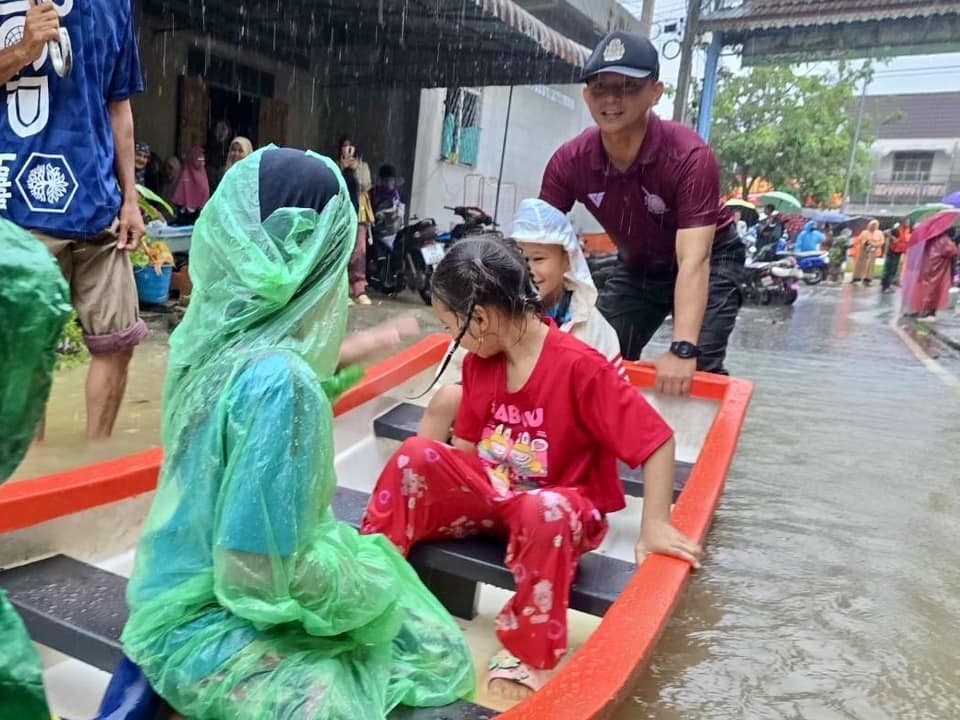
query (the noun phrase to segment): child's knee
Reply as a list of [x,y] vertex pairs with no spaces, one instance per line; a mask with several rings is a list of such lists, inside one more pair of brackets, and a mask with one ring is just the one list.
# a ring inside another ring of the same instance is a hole
[[413,436],[404,441],[391,460],[401,472],[408,469],[420,472],[424,466],[436,462],[439,458],[439,452],[437,446],[442,444],[432,439],[418,436]]

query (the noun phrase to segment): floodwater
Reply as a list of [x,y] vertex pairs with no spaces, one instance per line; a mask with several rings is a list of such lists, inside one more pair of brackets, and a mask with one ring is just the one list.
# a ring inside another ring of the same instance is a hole
[[[960,717],[960,508],[960,395],[923,367],[889,327],[894,299],[880,296],[877,288],[804,288],[794,308],[748,308],[743,311],[731,348],[729,367],[733,374],[755,380],[755,393],[721,505],[708,540],[703,570],[695,574],[632,701],[617,714],[617,720],[693,718],[720,719],[945,719]],[[959,362],[944,352],[942,362],[955,373]]]
[[[710,719],[945,719],[960,716],[960,505],[960,395],[921,364],[889,327],[894,301],[870,288],[805,287],[795,308],[745,308],[732,342],[729,366],[734,375],[753,379],[757,387],[724,498],[708,541],[704,567],[693,577],[645,675],[616,720],[695,718]],[[83,449],[82,369],[58,377],[50,405],[46,445],[34,447],[18,478],[158,445],[159,397],[165,353],[161,337],[137,353],[115,441],[94,451]],[[355,329],[396,312],[395,302],[351,311]],[[437,329],[428,312],[409,298],[404,308],[417,311],[427,329]],[[941,360],[949,372],[960,372],[960,360],[945,353]]]

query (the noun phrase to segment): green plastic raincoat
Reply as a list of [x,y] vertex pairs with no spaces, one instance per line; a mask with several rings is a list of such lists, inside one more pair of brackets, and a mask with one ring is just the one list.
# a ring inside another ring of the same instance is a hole
[[165,455],[158,491],[141,539],[127,596],[131,614],[123,635],[124,650],[168,702],[191,720],[242,719],[381,720],[397,705],[436,707],[473,692],[474,674],[467,646],[457,625],[383,536],[363,536],[334,519],[329,505],[335,489],[332,409],[321,383],[334,375],[347,318],[347,264],[355,242],[357,221],[343,180],[330,160],[313,155],[335,172],[340,190],[321,211],[282,207],[260,222],[260,161],[269,148],[255,153],[228,171],[194,228],[191,252],[192,301],[182,323],[173,334],[164,396],[163,439]]
[[[4,219],[0,219],[0,485],[12,474],[28,449],[44,409],[51,385],[56,356],[57,341],[70,312],[68,287],[55,260],[42,244],[28,233]],[[50,716],[45,697],[40,660],[19,616],[0,590],[0,718],[15,718],[19,720],[49,720]]]

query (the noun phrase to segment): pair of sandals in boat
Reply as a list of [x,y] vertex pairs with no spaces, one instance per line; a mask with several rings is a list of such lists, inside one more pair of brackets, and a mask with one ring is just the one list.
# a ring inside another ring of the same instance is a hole
[[488,692],[494,680],[502,680],[514,683],[528,689],[533,693],[542,688],[546,681],[546,673],[530,667],[505,649],[500,649],[490,660],[488,666],[487,686]]

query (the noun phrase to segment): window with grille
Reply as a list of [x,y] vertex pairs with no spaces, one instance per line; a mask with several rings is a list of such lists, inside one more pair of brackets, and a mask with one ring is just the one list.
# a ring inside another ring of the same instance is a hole
[[930,180],[934,156],[934,152],[898,152],[894,154],[892,181],[925,182]]
[[455,88],[447,90],[441,145],[441,157],[450,163],[473,167],[477,164],[480,132],[480,108],[481,90],[473,88]]

